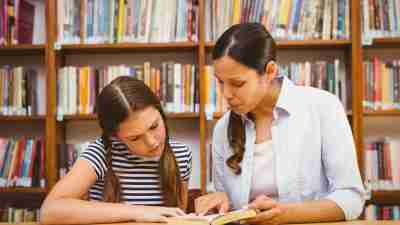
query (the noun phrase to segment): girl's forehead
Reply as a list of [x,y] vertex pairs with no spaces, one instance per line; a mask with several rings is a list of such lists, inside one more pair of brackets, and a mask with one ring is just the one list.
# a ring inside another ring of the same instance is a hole
[[119,125],[119,129],[118,129],[121,136],[126,137],[140,135],[152,126],[154,122],[156,122],[160,117],[160,113],[153,107],[147,107],[145,109],[130,113],[129,117]]

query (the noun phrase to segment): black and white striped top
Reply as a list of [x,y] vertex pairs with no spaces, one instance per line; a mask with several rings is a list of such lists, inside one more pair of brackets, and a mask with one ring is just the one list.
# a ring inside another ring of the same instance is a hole
[[[163,205],[164,201],[161,192],[159,181],[158,164],[158,160],[150,160],[131,154],[126,145],[117,139],[112,139],[112,166],[114,171],[118,177],[121,185],[121,201],[125,203],[139,205]],[[88,161],[94,168],[96,173],[97,181],[89,190],[89,200],[95,200],[102,201],[102,194],[104,186],[103,179],[106,171],[105,150],[101,137],[88,146],[86,150],[81,153],[80,158]],[[179,167],[182,180],[188,181],[191,173],[192,153],[186,145],[170,140],[170,145],[175,155]]]

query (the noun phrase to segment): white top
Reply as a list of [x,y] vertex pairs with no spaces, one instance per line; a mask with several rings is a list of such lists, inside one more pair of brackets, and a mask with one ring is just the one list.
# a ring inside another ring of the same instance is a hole
[[251,185],[250,194],[250,200],[254,200],[258,196],[263,194],[271,198],[276,198],[278,194],[276,181],[275,174],[275,169],[274,150],[272,144],[272,140],[269,140],[259,144],[255,144],[253,153],[254,155],[254,160],[252,181]]
[[[284,77],[277,104],[273,111],[274,119],[271,126],[271,133],[275,159],[276,182],[278,189],[277,201],[282,202],[301,202],[322,199],[327,199],[336,203],[343,211],[347,220],[358,218],[363,209],[365,192],[358,167],[355,147],[351,129],[344,108],[338,97],[326,91],[310,87],[296,86],[288,78]],[[228,193],[231,205],[235,209],[239,209],[248,204],[250,200],[250,192],[253,173],[253,154],[256,135],[255,124],[250,118],[244,117],[244,121],[246,136],[245,150],[241,166],[241,174],[237,176],[225,162],[232,154],[228,139],[229,111],[216,124],[213,134],[213,179],[216,190]],[[262,170],[253,175],[261,177]]]

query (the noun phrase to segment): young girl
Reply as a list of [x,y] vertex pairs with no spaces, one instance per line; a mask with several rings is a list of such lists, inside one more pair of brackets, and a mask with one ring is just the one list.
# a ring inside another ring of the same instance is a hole
[[362,213],[364,202],[364,190],[357,164],[355,147],[351,131],[343,106],[337,97],[325,91],[309,87],[296,86],[285,77],[280,75],[276,61],[276,43],[263,25],[255,23],[246,23],[232,26],[217,40],[213,54],[215,74],[221,85],[224,96],[231,110],[218,121],[214,129],[213,144],[214,183],[217,192],[196,199],[196,213],[204,213],[215,208],[222,212],[232,207],[237,209],[248,205],[261,211],[257,217],[243,222],[257,225],[333,221],[355,219]]
[[[144,83],[134,78],[128,77],[119,77],[104,88],[99,95],[97,99],[96,109],[99,123],[102,130],[102,136],[93,142],[81,155],[69,173],[55,185],[43,203],[41,210],[41,224],[82,224],[107,223],[127,221],[148,222],[160,222],[165,221],[165,217],[183,215],[187,204],[187,194],[188,182],[191,171],[191,151],[184,145],[174,141],[169,138],[166,119],[158,99]],[[90,201],[84,200],[84,196],[88,193]]]

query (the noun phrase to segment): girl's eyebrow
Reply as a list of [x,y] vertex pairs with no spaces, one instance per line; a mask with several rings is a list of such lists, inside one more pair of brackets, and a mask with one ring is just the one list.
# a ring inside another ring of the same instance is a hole
[[[131,139],[139,137],[144,134],[139,134],[137,135],[133,135],[125,137],[127,139]],[[159,122],[159,118],[157,118],[150,124],[152,125],[148,127],[147,130],[148,130],[154,125]]]

